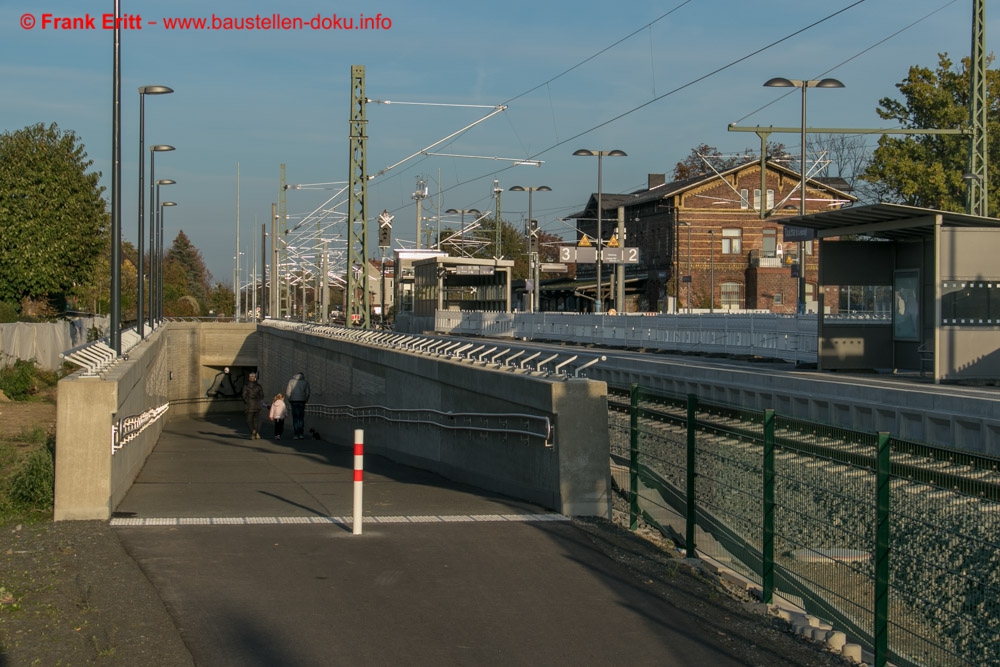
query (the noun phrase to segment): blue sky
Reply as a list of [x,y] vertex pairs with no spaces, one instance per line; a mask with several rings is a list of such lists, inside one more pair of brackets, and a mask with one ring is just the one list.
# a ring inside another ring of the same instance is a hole
[[[166,243],[182,228],[200,250],[216,280],[232,284],[237,222],[237,163],[240,171],[240,245],[247,256],[278,197],[280,164],[285,163],[290,185],[347,181],[351,64],[365,65],[368,98],[436,106],[368,104],[368,171],[374,174],[488,114],[488,109],[464,106],[509,104],[507,109],[433,152],[545,160],[541,167],[515,166],[509,161],[422,155],[369,182],[369,215],[388,209],[394,216],[394,237],[412,247],[416,226],[413,194],[417,177],[425,177],[431,197],[424,201],[424,216],[436,216],[440,186],[440,207],[491,210],[494,177],[501,187],[548,185],[553,191],[534,195],[533,213],[543,229],[558,234],[571,231],[559,218],[580,209],[597,186],[597,160],[571,156],[577,148],[626,150],[628,157],[604,160],[603,191],[631,191],[643,186],[649,173],[668,173],[701,142],[735,153],[760,144],[755,134],[727,132],[728,124],[799,126],[800,92],[762,87],[770,77],[809,79],[833,76],[847,84],[843,90],[813,90],[808,95],[809,127],[889,127],[875,115],[880,97],[899,97],[896,87],[912,64],[934,68],[942,51],[956,60],[970,53],[972,0],[838,0],[834,2],[705,0],[468,3],[464,2],[218,0],[154,2],[121,0],[121,13],[141,16],[142,30],[122,30],[122,237],[135,242],[137,227],[139,85],[166,85],[176,93],[146,98],[146,145],[168,143],[178,150],[156,156],[156,177],[177,180],[161,196],[179,204],[165,214]],[[113,31],[42,29],[43,13],[65,18],[114,13],[114,0],[0,0],[0,131],[11,131],[39,121],[77,132],[107,187],[110,177]],[[277,13],[289,18],[383,16],[381,31],[223,31],[165,30],[163,18],[270,16]],[[290,226],[321,206],[335,191],[305,189],[288,191]],[[527,216],[527,195],[504,192],[503,217],[516,223]],[[998,17],[987,13],[987,52],[995,50]],[[328,222],[321,232],[325,238],[346,238],[345,224]],[[798,135],[774,135],[797,153]],[[20,24],[27,13],[37,22],[29,31]]]

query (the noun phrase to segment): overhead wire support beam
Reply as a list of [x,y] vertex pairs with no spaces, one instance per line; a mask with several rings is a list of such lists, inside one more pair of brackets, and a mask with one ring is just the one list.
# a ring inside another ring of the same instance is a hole
[[494,156],[484,156],[457,154],[437,153],[422,151],[422,155],[461,158],[483,159],[507,161],[513,162],[517,165],[533,166],[540,167],[545,161],[531,159],[519,158],[510,158]]
[[[806,128],[806,132],[812,134],[925,134],[948,135],[971,135],[971,130],[967,128],[941,129],[904,129],[900,128],[894,129],[870,128]],[[755,132],[778,133],[793,133],[797,134],[801,132],[801,128],[797,127],[753,126],[739,126],[732,124],[727,127],[729,132]]]
[[[369,180],[373,179],[380,176],[414,158],[421,155],[439,145],[465,132],[488,119],[507,109],[506,104],[493,107],[485,107],[494,109],[492,112],[468,125],[411,155],[383,169],[368,177]],[[454,106],[452,105],[440,105],[443,106]]]
[[[762,126],[741,126],[731,123],[727,129],[731,132],[755,132],[761,140],[760,169],[761,182],[760,189],[763,194],[766,190],[767,140],[771,133],[816,134],[877,134],[881,135],[892,134],[914,135],[918,134],[943,135],[970,135],[973,131],[969,128],[933,129],[908,129],[898,128],[894,129],[872,128],[813,128]],[[762,205],[758,210],[761,219],[766,218],[770,212]],[[805,200],[806,192],[799,194]],[[806,166],[801,164],[800,169],[806,170]]]

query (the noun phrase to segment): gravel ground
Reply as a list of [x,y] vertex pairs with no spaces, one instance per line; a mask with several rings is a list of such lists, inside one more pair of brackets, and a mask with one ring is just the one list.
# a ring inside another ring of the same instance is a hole
[[0,528],[0,666],[13,667],[33,665],[70,666],[83,665],[154,665],[170,667],[194,664],[173,622],[154,589],[136,563],[127,555],[107,521],[73,521],[24,526],[16,525]]

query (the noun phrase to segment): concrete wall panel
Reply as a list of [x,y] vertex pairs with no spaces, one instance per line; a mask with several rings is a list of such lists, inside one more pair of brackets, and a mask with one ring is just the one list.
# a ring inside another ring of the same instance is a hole
[[[347,445],[356,427],[364,429],[365,448],[398,461],[440,473],[446,477],[549,507],[567,514],[610,516],[610,486],[606,383],[583,379],[551,379],[540,374],[506,370],[320,336],[266,325],[258,331],[262,339],[262,369],[267,393],[277,390],[278,382],[301,370],[312,384],[311,404],[360,407],[378,405],[396,410],[423,409],[460,413],[505,413],[547,416],[555,427],[551,445],[513,433],[486,433],[371,420],[356,425],[326,421],[315,428]],[[309,421],[315,425],[320,419],[311,416]]]

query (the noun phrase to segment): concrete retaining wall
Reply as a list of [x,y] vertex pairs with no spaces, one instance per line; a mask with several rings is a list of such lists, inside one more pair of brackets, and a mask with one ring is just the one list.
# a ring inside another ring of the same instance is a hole
[[498,493],[534,502],[568,515],[594,515],[610,517],[610,482],[606,384],[584,379],[555,380],[524,372],[501,371],[475,364],[325,338],[298,331],[261,326],[261,368],[266,396],[284,390],[288,377],[302,371],[312,385],[311,403],[328,405],[385,406],[396,409],[418,408],[452,412],[515,413],[548,416],[554,425],[554,436],[550,447],[539,439],[507,434],[487,434],[377,421],[360,424],[345,421],[318,423],[318,418],[307,417],[307,425],[322,430],[324,437],[346,445],[352,442],[354,428],[364,428],[366,450]]
[[167,375],[168,339],[160,329],[131,351],[128,360],[118,363],[102,377],[82,377],[76,373],[60,380],[58,387],[54,520],[106,520],[128,490],[141,469],[163,429],[163,420],[156,421],[112,456],[112,425],[119,419],[138,415],[167,401]]
[[[205,396],[218,373],[216,367],[256,367],[258,353],[255,324],[171,322],[160,327],[129,352],[127,360],[120,361],[100,377],[83,377],[76,373],[60,380],[58,390],[55,497],[54,520],[106,520],[128,491],[162,432],[166,418],[181,416],[202,416],[208,412],[242,410],[243,404],[239,399],[216,399]],[[170,405],[166,417],[154,422],[112,456],[112,427],[118,420],[139,415],[169,401]]]

